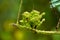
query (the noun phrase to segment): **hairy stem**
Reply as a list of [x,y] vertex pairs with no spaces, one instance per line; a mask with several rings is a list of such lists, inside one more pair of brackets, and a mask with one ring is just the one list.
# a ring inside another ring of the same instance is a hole
[[21,25],[13,23],[12,25],[15,26],[20,29],[20,28],[24,28],[30,30],[32,30],[38,33],[47,34],[60,34],[60,31],[47,31],[43,30],[33,29],[30,27],[22,27]]

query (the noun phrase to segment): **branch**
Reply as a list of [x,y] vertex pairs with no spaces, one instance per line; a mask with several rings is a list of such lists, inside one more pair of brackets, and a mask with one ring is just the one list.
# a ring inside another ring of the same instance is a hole
[[22,0],[21,1],[19,6],[18,15],[17,19],[17,23],[18,25],[20,15],[22,4]]
[[24,28],[30,30],[32,30],[38,33],[47,34],[60,34],[60,31],[47,31],[35,29],[33,29],[30,27],[22,27],[21,25],[13,23],[12,25],[20,29],[20,28]]

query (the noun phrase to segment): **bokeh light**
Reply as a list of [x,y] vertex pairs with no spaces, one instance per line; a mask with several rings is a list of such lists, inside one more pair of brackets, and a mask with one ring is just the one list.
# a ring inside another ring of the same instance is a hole
[[14,23],[14,20],[6,20],[3,25],[3,29],[6,31],[11,31],[15,28],[11,25],[10,24]]
[[19,30],[14,32],[14,36],[16,40],[23,40],[24,35],[22,31]]

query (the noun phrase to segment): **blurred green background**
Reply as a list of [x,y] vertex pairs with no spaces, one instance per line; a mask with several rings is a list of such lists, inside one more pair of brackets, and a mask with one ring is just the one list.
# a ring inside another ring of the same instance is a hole
[[[20,30],[17,28],[10,25],[11,23],[15,23],[17,19],[18,11],[21,0],[0,0],[0,40],[60,40],[60,35],[56,34],[44,34],[38,33],[40,34],[35,34],[31,31],[26,29],[20,29]],[[56,31],[56,29],[55,29],[57,24],[58,20],[57,16],[52,12],[51,11],[50,7],[49,0],[22,0],[23,2],[21,9],[21,13],[26,12],[24,11],[29,11],[33,10],[33,3],[34,5],[34,9],[40,11],[41,12],[45,12],[46,13],[45,17],[46,21],[41,25],[42,26],[38,28],[41,30],[55,30]]]

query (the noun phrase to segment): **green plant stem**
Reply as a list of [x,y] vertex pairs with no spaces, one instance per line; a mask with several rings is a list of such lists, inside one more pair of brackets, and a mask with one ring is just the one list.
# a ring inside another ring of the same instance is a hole
[[20,15],[22,4],[22,0],[21,1],[19,7],[17,19],[17,24],[20,24],[18,23],[19,21]]
[[20,29],[20,28],[24,28],[30,30],[32,30],[38,33],[47,34],[60,34],[60,31],[49,31],[41,30],[33,29],[30,27],[22,27],[21,25],[17,24],[12,24],[14,25]]

